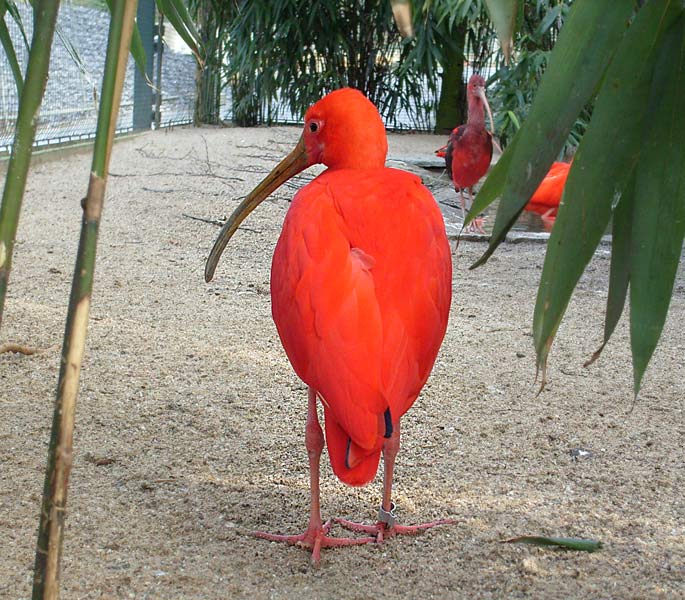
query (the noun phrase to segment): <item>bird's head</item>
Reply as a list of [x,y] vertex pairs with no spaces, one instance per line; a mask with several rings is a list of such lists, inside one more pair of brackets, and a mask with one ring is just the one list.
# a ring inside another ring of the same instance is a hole
[[467,93],[469,97],[478,96],[483,96],[485,93],[485,79],[479,74],[473,74],[470,78],[467,85]]
[[308,165],[322,163],[331,168],[380,168],[384,166],[387,152],[387,140],[384,126],[377,109],[360,91],[350,88],[344,88],[330,93],[309,108],[305,115],[305,122],[302,139],[308,159]]
[[469,112],[469,120],[475,119],[480,120],[484,123],[485,110],[487,110],[492,132],[494,132],[494,122],[492,114],[485,92],[485,80],[480,74],[473,74],[470,78],[467,85],[467,97]]
[[358,90],[344,88],[330,93],[313,105],[306,113],[303,133],[294,150],[277,165],[238,206],[223,226],[211,251],[205,267],[205,279],[208,283],[212,279],[220,257],[228,242],[243,220],[266,198],[286,181],[310,166],[321,163],[332,169],[348,168],[352,169],[379,168],[384,167],[387,150],[387,140],[383,123],[375,106]]

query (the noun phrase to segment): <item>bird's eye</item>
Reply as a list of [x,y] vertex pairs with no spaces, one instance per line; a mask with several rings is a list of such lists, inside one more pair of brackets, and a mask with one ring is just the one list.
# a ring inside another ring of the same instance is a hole
[[319,127],[317,122],[311,122],[309,126],[311,132],[316,133]]

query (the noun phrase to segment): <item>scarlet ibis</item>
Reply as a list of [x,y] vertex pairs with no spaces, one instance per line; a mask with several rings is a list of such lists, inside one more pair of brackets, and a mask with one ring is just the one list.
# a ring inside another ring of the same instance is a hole
[[[272,315],[287,355],[297,375],[309,386],[305,439],[310,471],[310,517],[304,534],[282,535],[256,531],[258,537],[312,548],[312,562],[319,562],[321,548],[380,541],[395,534],[417,532],[451,520],[442,520],[415,526],[396,525],[391,492],[394,466],[400,443],[400,420],[414,402],[430,374],[446,329],[451,298],[451,254],[441,213],[431,194],[415,175],[385,167],[387,141],[383,124],[375,106],[359,91],[347,88],[330,93],[306,111],[304,131],[296,147],[244,200],[223,226],[207,261],[204,278],[210,281],[226,244],[246,216],[282,183],[313,164],[322,163],[329,167],[296,194],[288,210],[272,261],[271,276]],[[383,497],[376,525],[363,525],[336,518],[334,522],[367,535],[355,538],[336,538],[329,535],[333,520],[322,523],[319,500],[319,464],[325,438],[317,416],[317,399],[323,404],[326,443],[333,471],[340,480],[352,486],[361,486],[374,479],[382,452],[384,459]]]
[[570,168],[571,164],[563,162],[554,162],[548,172],[531,198],[524,208],[526,211],[535,212],[541,215],[545,229],[550,230],[554,224],[563,192]]
[[[492,134],[485,129],[485,110],[487,110],[490,121],[491,129],[494,129],[492,113],[485,94],[485,80],[481,75],[475,74],[470,77],[467,88],[468,115],[466,124],[459,126],[452,131],[445,152],[445,158],[447,173],[452,178],[455,188],[459,190],[462,213],[462,219],[466,217],[466,212],[472,204],[473,194],[472,186],[486,173],[492,159],[493,147]],[[484,233],[480,224],[474,221],[474,225],[477,231]],[[468,192],[470,197],[467,205],[464,195],[465,188]]]

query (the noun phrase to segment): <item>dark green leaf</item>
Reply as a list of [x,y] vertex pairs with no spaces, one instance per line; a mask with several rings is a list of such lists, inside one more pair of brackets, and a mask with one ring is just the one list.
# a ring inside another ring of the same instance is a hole
[[611,336],[622,314],[625,303],[630,276],[630,261],[632,226],[632,220],[635,198],[635,169],[629,182],[624,188],[619,202],[613,213],[612,230],[612,248],[609,285],[604,331],[604,338],[601,346],[585,364],[586,368],[598,358]]
[[[591,124],[579,147],[567,182],[563,200],[548,246],[536,304],[533,327],[538,366],[543,372],[543,380],[549,349],[577,282],[607,228],[616,199],[622,192],[639,158],[644,127],[644,108],[648,98],[652,67],[663,29],[677,14],[673,0],[653,0],[642,9],[625,35],[605,76],[596,102]],[[611,152],[607,151],[607,140],[618,140],[622,143],[612,145]],[[642,56],[638,64],[633,58],[637,55]]]
[[636,202],[633,223],[633,255],[631,273],[631,342],[633,357],[635,394],[639,391],[643,375],[661,334],[670,302],[675,276],[681,253],[685,231],[685,112],[682,107],[685,96],[685,16],[681,16],[665,34],[655,66],[650,99],[647,109],[650,120],[646,131],[636,183]]
[[563,538],[553,537],[531,536],[520,536],[504,540],[500,543],[521,543],[539,546],[556,546],[572,550],[590,552],[595,552],[603,547],[602,542],[590,539],[576,538]]
[[579,113],[593,95],[615,50],[625,31],[625,26],[633,10],[632,3],[607,0],[577,0],[573,5],[549,60],[549,66],[542,79],[540,87],[528,117],[516,136],[520,139],[514,149],[508,148],[506,152],[515,151],[510,163],[503,194],[496,217],[489,246],[478,264],[485,262],[506,235],[556,157]]
[[[471,216],[480,214],[482,212],[501,195],[505,185],[506,179],[519,137],[518,132],[512,140],[506,151],[501,155],[498,161],[491,170],[486,180],[475,198],[464,225],[465,226],[472,220]],[[486,258],[482,257],[469,268],[474,269],[484,263]]]

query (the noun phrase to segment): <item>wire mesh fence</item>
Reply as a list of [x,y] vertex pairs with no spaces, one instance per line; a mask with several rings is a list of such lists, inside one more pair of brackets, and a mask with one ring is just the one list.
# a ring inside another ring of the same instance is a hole
[[[108,13],[65,2],[60,9],[51,57],[49,76],[41,108],[35,142],[37,146],[71,140],[76,140],[91,136],[95,130],[97,115],[97,99],[104,66],[109,20]],[[7,150],[12,142],[18,107],[17,89],[4,52],[0,62],[0,149]],[[28,49],[24,41],[19,27],[15,21],[5,17],[22,71],[25,72],[28,56]],[[124,93],[120,116],[117,126],[120,131],[130,130],[131,114],[131,98]],[[20,3],[18,7],[27,39],[32,39],[32,8],[26,3]],[[65,40],[69,40],[81,61],[80,66]],[[132,80],[132,67],[128,67],[126,80]]]
[[[62,0],[51,56],[50,73],[39,117],[35,146],[44,146],[94,137],[97,123],[98,102],[105,60],[110,14],[101,2],[85,3],[81,0]],[[160,127],[191,123],[195,112],[196,92],[196,62],[173,29],[166,26],[162,52],[155,52],[152,73],[155,94],[159,94],[159,113],[156,119],[151,115],[156,102],[150,108],[151,122]],[[395,130],[432,130],[434,126],[434,109],[440,89],[439,82],[434,92],[427,83],[414,94],[409,105],[390,111],[382,111],[388,128]],[[0,51],[0,152],[8,152],[11,148],[18,109],[17,88],[5,53]],[[5,18],[23,73],[26,68],[32,31],[32,7],[27,1],[17,4],[22,26],[5,14]],[[133,130],[135,62],[129,58],[117,127],[118,134]],[[259,123],[276,124],[298,124],[302,122],[302,115],[292,113],[284,102],[274,101],[259,116]],[[464,73],[466,80],[474,70],[493,72],[495,64],[486,64],[477,55],[482,49],[471,46]],[[222,89],[220,103],[220,119],[229,123],[233,117],[231,86],[226,84]]]
[[[40,146],[92,138],[96,131],[98,102],[104,67],[110,18],[107,10],[69,1],[62,1],[51,56],[49,77],[41,107],[35,145]],[[191,55],[166,46],[161,65],[162,99],[161,108],[161,126],[191,122],[193,114],[195,63]],[[17,90],[6,55],[3,51],[0,55],[0,151],[7,152],[11,147],[18,110],[18,97]],[[134,79],[135,63],[129,58],[117,127],[118,134],[131,131],[133,127]],[[25,72],[28,59],[28,48],[20,27],[14,20],[5,16],[21,69]],[[32,39],[32,8],[25,2],[17,5],[27,41]],[[155,61],[159,60],[159,55],[155,53]]]

